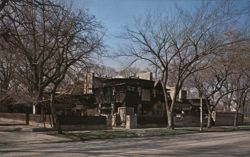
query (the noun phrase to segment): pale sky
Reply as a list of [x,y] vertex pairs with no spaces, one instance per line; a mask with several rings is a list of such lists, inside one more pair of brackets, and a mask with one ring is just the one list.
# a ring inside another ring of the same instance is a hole
[[[124,26],[128,25],[131,27],[135,21],[135,18],[141,17],[150,12],[151,13],[174,15],[175,11],[175,4],[186,9],[191,10],[199,6],[202,0],[73,0],[73,7],[80,9],[88,9],[90,14],[94,15],[97,21],[100,21],[105,28],[106,35],[104,39],[104,42],[107,47],[107,51],[110,53],[118,51],[118,47],[124,43],[124,40],[119,39],[119,37],[124,31]],[[120,66],[118,62],[108,59],[104,59],[104,64],[114,67]],[[237,0],[237,3],[242,6],[249,5],[250,0]]]

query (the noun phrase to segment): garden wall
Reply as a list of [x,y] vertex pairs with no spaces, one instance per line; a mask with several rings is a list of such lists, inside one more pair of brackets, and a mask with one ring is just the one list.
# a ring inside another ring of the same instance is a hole
[[[110,120],[112,119],[107,118],[104,116],[59,116],[58,118],[62,129],[65,130],[94,130],[109,129],[108,120],[112,121]],[[0,113],[0,118],[2,118],[10,120],[14,120],[19,122],[22,124],[26,124],[26,120],[27,116],[25,113]],[[29,124],[39,127],[43,127],[43,120],[41,115],[37,115],[29,114]],[[46,127],[51,127],[50,124],[50,122],[48,117],[47,115],[46,121],[45,123]]]
[[[4,118],[10,120],[14,120],[24,124],[26,124],[27,117],[29,120],[29,124],[36,126],[43,126],[44,124],[43,125],[43,120],[41,115],[36,115],[30,114],[28,115],[24,113],[0,113],[0,118]],[[46,127],[50,127],[50,121],[48,117],[48,114],[46,117],[45,123]]]
[[[233,125],[234,123],[234,119],[235,113],[233,112],[217,112],[216,115],[216,119],[215,124],[216,126],[225,125]],[[243,123],[244,115],[240,113],[238,115],[238,125],[242,125]]]
[[58,117],[62,130],[98,130],[109,129],[107,123],[108,118],[107,118],[104,116],[60,116]]
[[[59,116],[59,121],[63,130],[95,130],[110,129],[111,127],[111,117],[101,116]],[[166,117],[156,116],[137,116],[137,127],[140,128],[166,127],[167,122],[167,118]],[[189,115],[187,115],[180,119],[176,118],[175,119],[175,126],[179,127],[186,126],[199,126],[199,116]],[[217,112],[216,114],[216,118],[215,125],[218,126],[227,125],[231,125],[232,127],[234,120],[234,113]],[[25,113],[0,113],[0,118],[4,118],[10,120],[20,121],[20,123],[26,124],[26,120],[27,116]],[[29,114],[29,124],[36,126],[42,127],[44,124],[43,125],[43,120],[41,115],[35,115]],[[240,125],[244,124],[243,121],[243,114],[239,113],[238,118],[238,124]],[[45,125],[46,123],[46,127],[50,127],[50,121],[47,115]],[[203,118],[204,125],[206,125],[207,121],[207,119],[205,115]]]
[[137,116],[137,127],[140,128],[146,128],[161,127],[166,127],[167,122],[167,118],[166,117],[156,116]]

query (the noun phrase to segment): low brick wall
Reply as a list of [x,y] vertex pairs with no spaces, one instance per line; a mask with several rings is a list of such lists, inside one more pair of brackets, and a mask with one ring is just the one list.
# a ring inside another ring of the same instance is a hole
[[[60,116],[59,119],[61,126],[63,130],[95,130],[110,129],[111,127],[111,118],[108,118],[104,116]],[[137,127],[140,128],[166,127],[167,122],[167,118],[166,117],[156,116],[137,116]],[[227,125],[233,125],[234,119],[234,114],[236,113],[231,113],[217,112],[216,115],[216,120],[215,124],[216,126]],[[185,115],[182,120],[175,119],[175,126],[199,126],[199,116],[189,115]],[[21,123],[25,124],[26,120],[26,114],[24,113],[0,113],[0,118],[2,118],[20,121],[20,123]],[[41,115],[35,115],[29,114],[29,118],[30,124],[35,126],[42,127],[43,125],[43,121]],[[239,114],[238,119],[239,125],[240,125],[244,124],[243,115],[244,114]],[[46,127],[50,127],[50,123],[48,118],[46,118]],[[208,119],[204,117],[203,120],[205,126],[206,124]]]
[[250,125],[250,117],[244,117],[244,124],[249,125]]
[[[234,119],[235,113],[231,112],[230,113],[224,112],[216,112],[216,118],[215,125],[218,126],[232,126],[234,123]],[[199,126],[200,124],[200,119],[199,115],[186,115],[181,119],[176,119],[175,122],[175,126]],[[240,125],[244,124],[243,121],[243,115],[239,113],[238,118],[238,124]],[[207,115],[204,115],[203,118],[203,125],[206,126],[207,122]]]
[[[138,128],[142,128],[159,127],[165,127],[167,122],[167,118],[165,118],[158,116],[138,116],[137,119]],[[200,119],[199,115],[185,115],[184,117],[180,118],[175,118],[174,122],[176,127],[190,127],[190,126],[194,127],[198,127],[200,124]],[[216,114],[216,118],[215,125],[218,126],[233,126],[235,113],[231,112],[232,113],[217,112]],[[238,124],[240,125],[244,124],[243,121],[243,114],[240,114],[239,112],[238,119]],[[203,118],[203,126],[206,126],[207,124],[207,115],[204,115]]]
[[[159,127],[166,127],[167,125],[167,119],[166,117],[156,116],[138,116],[137,120],[138,128],[142,128]],[[181,118],[176,118],[175,116],[174,123],[176,127],[177,127],[194,126],[192,127],[198,126],[200,125],[199,116],[189,115],[187,115]],[[205,127],[207,120],[204,115],[203,119],[203,123]]]
[[98,130],[109,129],[107,125],[107,118],[104,116],[60,116],[58,117],[62,130]]
[[[19,121],[21,123],[26,124],[26,118],[27,118],[25,113],[0,113],[0,118],[10,119],[12,120]],[[36,126],[43,126],[43,120],[41,115],[37,115],[29,114],[29,124]],[[50,127],[50,122],[48,118],[47,117],[45,123],[46,127]]]
[[167,118],[166,117],[156,116],[137,116],[137,127],[140,128],[146,128],[161,127],[166,127],[167,122]]
[[[175,126],[178,127],[196,127],[200,125],[200,119],[199,115],[185,115],[184,117],[180,118],[175,118]],[[205,115],[203,117],[203,125],[205,126],[207,122],[207,119]]]
[[15,120],[19,120],[24,122],[25,124],[26,118],[26,114],[22,113],[0,113],[0,117],[3,118]]
[[[63,130],[93,130],[110,129],[110,127],[108,127],[107,122],[108,119],[104,116],[59,116],[59,121]],[[0,113],[0,118],[9,119],[17,121],[24,124],[26,123],[26,114],[24,113]],[[29,114],[29,123],[32,125],[39,127],[43,127],[43,120],[41,115],[35,115]],[[46,123],[45,121],[46,127],[50,127],[50,123],[48,118],[46,118]]]
[[[233,125],[234,123],[234,119],[235,113],[233,112],[228,112],[230,113],[224,112],[217,112],[216,115],[216,119],[215,124],[216,126],[227,125]],[[241,125],[243,124],[243,121],[244,115],[239,113],[238,116],[238,124]]]

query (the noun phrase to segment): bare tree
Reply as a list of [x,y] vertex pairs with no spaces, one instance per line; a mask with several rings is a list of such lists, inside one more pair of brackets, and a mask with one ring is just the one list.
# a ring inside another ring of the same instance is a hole
[[230,70],[234,71],[234,74],[230,77],[228,79],[228,83],[230,87],[235,89],[235,91],[231,93],[231,98],[232,96],[231,102],[229,101],[228,103],[232,103],[228,105],[234,107],[235,111],[234,126],[237,127],[238,125],[238,114],[239,110],[245,106],[250,93],[250,69],[249,58],[250,60],[249,51],[250,53],[249,45],[249,41],[247,41],[239,45],[234,45],[233,47],[233,51],[229,54],[229,58],[230,56],[234,62],[234,67]]
[[123,69],[122,69],[118,72],[120,76],[122,76],[126,78],[132,77],[136,77],[138,75],[141,70],[139,68],[133,67],[127,67]]
[[232,73],[230,70],[231,66],[231,65],[226,62],[224,62],[220,59],[215,59],[218,61],[209,64],[212,64],[209,68],[198,72],[193,74],[191,78],[192,86],[196,88],[205,100],[205,103],[207,107],[208,111],[208,115],[207,128],[210,128],[212,125],[212,113],[218,105],[219,104],[221,99],[225,97],[227,95],[235,91],[231,88],[227,90],[224,89],[227,79]]
[[[196,87],[205,99],[208,110],[208,120],[207,127],[211,127],[211,115],[213,111],[215,111],[216,107],[223,102],[224,108],[226,104],[227,111],[231,111],[230,107],[234,104],[236,112],[235,119],[235,123],[237,123],[238,112],[245,102],[246,97],[249,89],[249,76],[246,74],[249,73],[249,64],[248,62],[249,58],[248,51],[245,49],[249,42],[249,39],[241,42],[233,43],[223,48],[225,49],[220,49],[219,53],[208,63],[210,64],[208,69],[200,71],[192,75],[191,79],[194,87]],[[233,34],[239,34],[237,39],[242,38],[243,34],[238,32],[238,33],[234,32]],[[230,36],[232,37],[232,31]],[[235,39],[235,37],[232,38]]]
[[237,127],[238,125],[238,114],[240,109],[245,106],[247,101],[247,97],[249,96],[250,91],[250,87],[249,78],[244,78],[244,76],[242,75],[240,75],[237,80],[241,82],[239,82],[237,83],[237,87],[234,88],[239,89],[234,92],[234,96],[233,100],[235,104],[235,112],[234,123],[234,127]]
[[[101,26],[96,22],[93,16],[89,15],[87,11],[82,11],[77,13],[66,7],[57,5],[44,5],[38,7],[29,3],[29,4],[18,7],[11,7],[11,9],[7,10],[6,16],[1,20],[1,24],[8,32],[8,36],[5,38],[10,46],[14,47],[18,56],[20,61],[17,70],[19,80],[26,88],[29,94],[34,101],[35,106],[41,101],[44,91],[50,92],[52,95],[51,107],[54,116],[56,116],[53,105],[53,101],[57,88],[64,78],[69,69],[71,68],[79,62],[87,62],[90,55],[94,52],[98,52],[102,46],[102,34],[100,30]],[[43,0],[40,4],[45,4],[48,0]]]
[[[53,5],[51,4],[56,5],[54,4],[50,1],[46,1],[46,4],[45,1],[37,0],[28,0],[30,1],[24,0],[1,0],[0,5],[0,13],[4,12],[3,10],[9,7],[9,6],[13,6],[11,7],[15,6],[30,5],[36,5],[36,7],[39,7],[45,5]],[[0,14],[0,16],[5,16],[5,14]]]
[[[209,55],[212,55],[218,52],[218,50],[227,45],[229,45],[233,42],[237,42],[242,40],[232,41],[225,40],[224,32],[228,31],[229,27],[222,27],[228,25],[232,25],[239,16],[238,12],[234,12],[232,4],[228,0],[214,4],[205,1],[198,9],[191,13],[183,11],[182,9],[178,8],[179,12],[175,16],[175,18],[159,17],[154,17],[150,15],[142,19],[136,21],[135,27],[126,29],[126,38],[131,42],[123,52],[122,56],[133,57],[133,61],[142,60],[156,67],[160,74],[159,81],[161,82],[164,94],[166,110],[169,128],[173,128],[173,109],[175,105],[178,94],[186,79],[192,74],[200,70],[204,69],[204,62],[208,62],[205,58]],[[171,101],[169,99],[166,87],[168,85],[173,85],[175,89],[174,96]]]
[[8,47],[5,47],[1,46],[0,51],[0,102],[4,100],[7,96],[8,98],[8,93],[11,87],[11,81],[15,80],[14,79],[14,75],[16,62],[14,55],[15,54],[9,53],[7,51],[12,48]]
[[0,4],[0,11],[2,11],[9,1],[10,0],[2,0],[2,2]]
[[89,68],[91,72],[92,72],[96,75],[94,76],[101,77],[106,77],[111,78],[116,76],[117,74],[116,68],[115,70],[114,68],[103,65],[93,64],[95,65],[91,64]]

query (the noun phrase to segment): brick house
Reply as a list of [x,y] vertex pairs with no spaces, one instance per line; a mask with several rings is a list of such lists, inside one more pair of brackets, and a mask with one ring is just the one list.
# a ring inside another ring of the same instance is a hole
[[164,96],[160,84],[155,84],[155,82],[151,80],[147,80],[136,78],[100,78],[94,77],[93,86],[93,92],[96,98],[96,102],[99,106],[99,112],[102,114],[111,114],[117,112],[118,107],[133,107],[136,114],[141,115],[162,115],[162,104],[164,101]]

